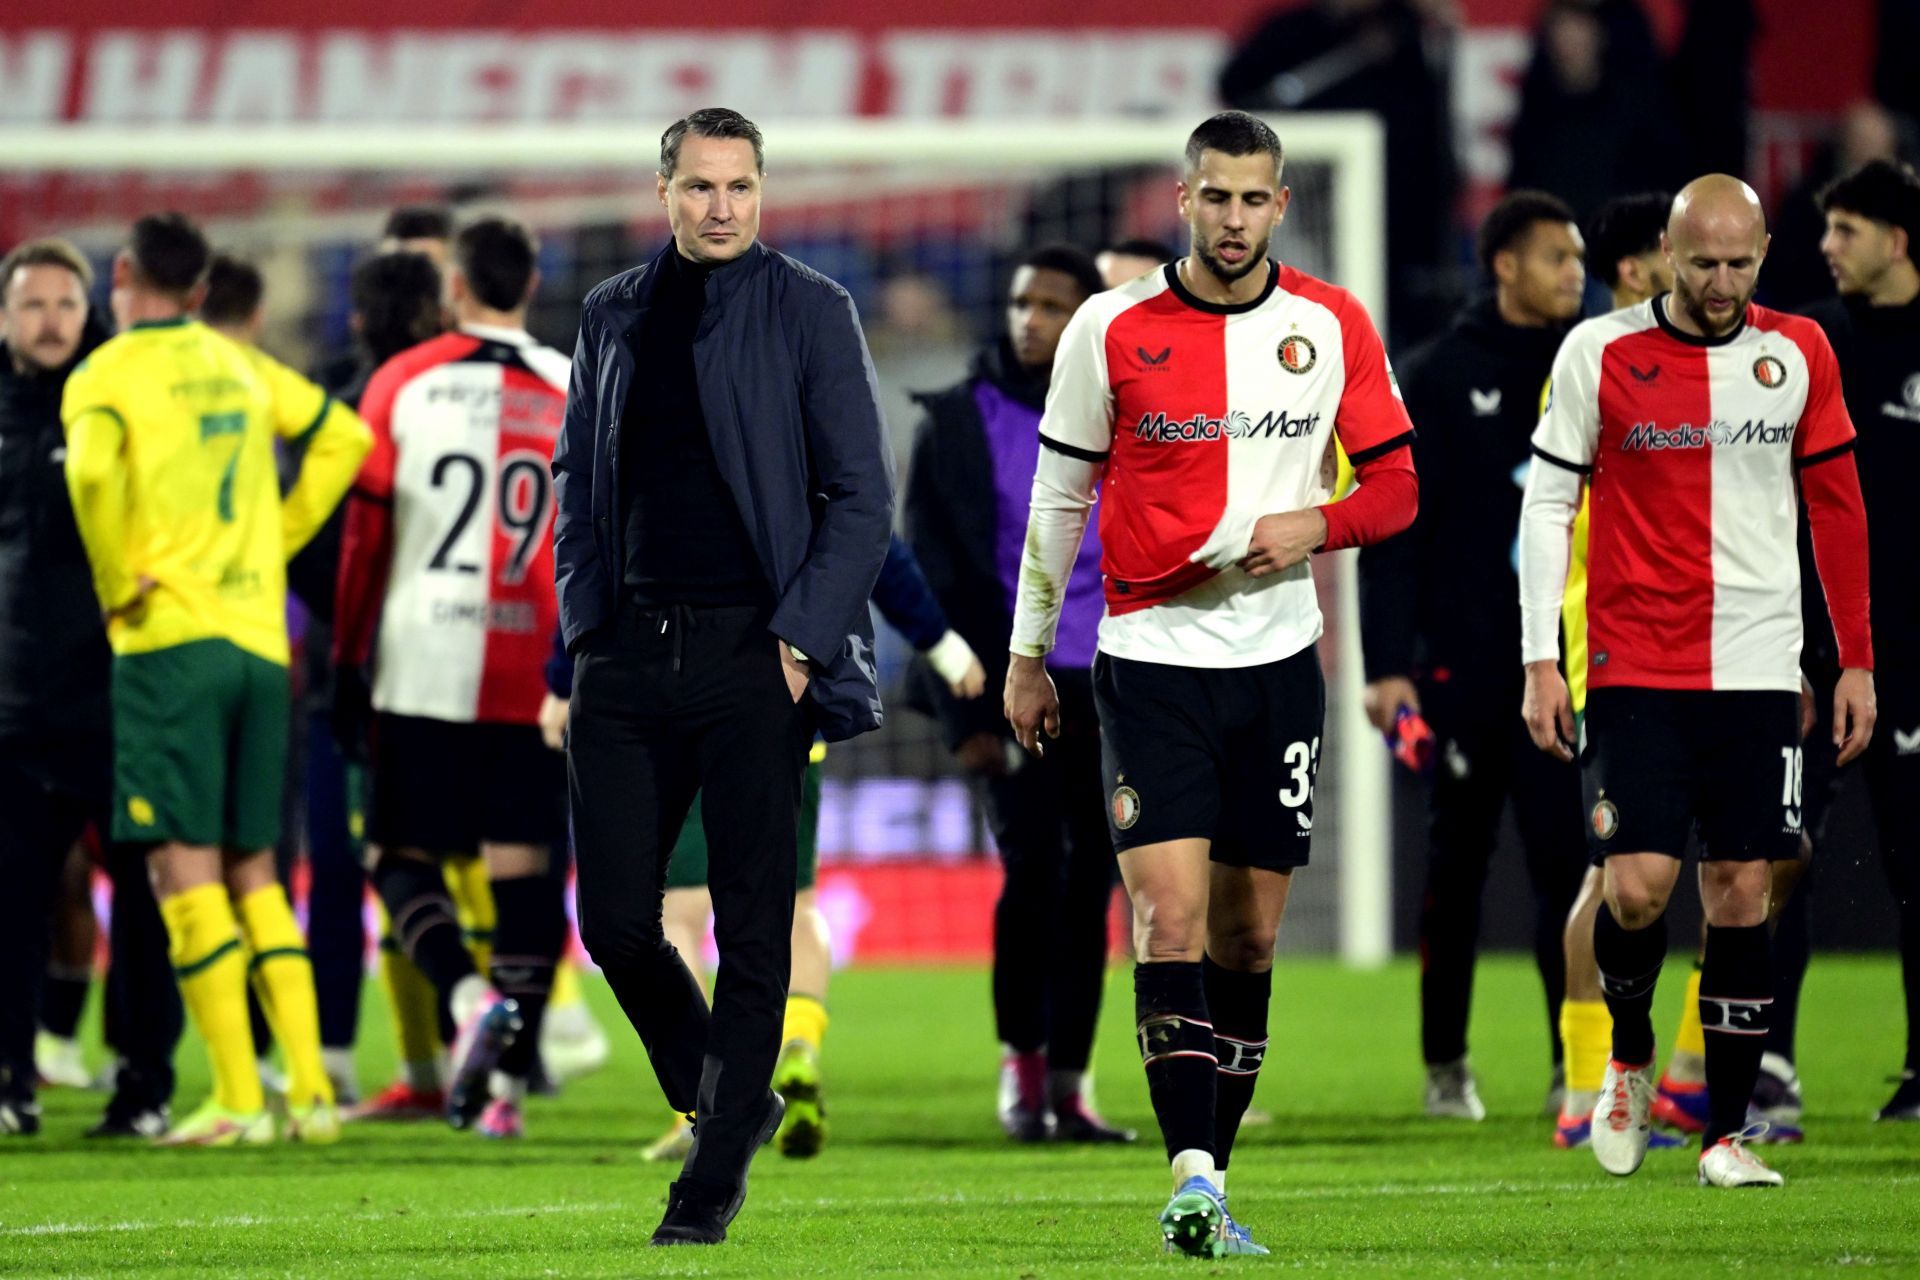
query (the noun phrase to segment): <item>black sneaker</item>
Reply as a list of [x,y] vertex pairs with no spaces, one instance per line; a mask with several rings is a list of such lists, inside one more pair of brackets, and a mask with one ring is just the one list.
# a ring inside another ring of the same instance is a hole
[[1061,1142],[1094,1144],[1129,1143],[1137,1141],[1137,1133],[1133,1130],[1110,1124],[1088,1106],[1081,1095],[1077,1094],[1055,1103],[1055,1118],[1054,1139]]
[[0,1136],[18,1136],[29,1137],[38,1135],[41,1128],[41,1114],[39,1106],[32,1096],[0,1098]]
[[1016,1104],[1002,1111],[999,1118],[1004,1132],[1017,1143],[1042,1143],[1052,1140],[1055,1136],[1058,1118],[1046,1107],[1032,1108]]
[[1876,1119],[1880,1121],[1920,1121],[1920,1072],[1906,1070],[1898,1079],[1898,1085],[1892,1098],[1877,1114]]
[[[732,1188],[684,1177],[670,1186],[668,1210],[649,1243],[655,1246],[717,1244],[725,1241],[727,1227],[740,1211],[746,1196],[746,1170],[742,1168],[739,1183]],[[785,1115],[786,1105],[781,1095],[770,1090],[768,1108],[748,1155],[748,1160],[772,1139]]]
[[125,1107],[110,1104],[100,1121],[85,1132],[87,1138],[125,1138],[149,1140],[163,1136],[170,1128],[170,1113],[168,1107],[163,1104],[156,1107]]

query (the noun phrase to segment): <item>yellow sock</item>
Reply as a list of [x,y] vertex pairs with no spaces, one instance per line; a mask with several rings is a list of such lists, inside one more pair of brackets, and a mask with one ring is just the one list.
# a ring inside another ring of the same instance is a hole
[[1563,1000],[1560,1023],[1568,1090],[1579,1092],[1597,1092],[1602,1086],[1606,1065],[1611,1053],[1611,1018],[1604,1001],[1574,1000]]
[[1676,1052],[1704,1056],[1705,1044],[1703,1031],[1699,1013],[1698,1000],[1701,982],[1701,969],[1696,966],[1690,974],[1685,990],[1680,1021],[1674,1041]]
[[215,1102],[229,1110],[249,1114],[261,1111],[265,1104],[256,1064],[246,1000],[247,960],[225,885],[209,883],[163,899],[159,904],[169,937],[169,955],[186,1009],[207,1046]]
[[582,1003],[584,997],[576,966],[570,960],[562,959],[556,969],[548,1006],[549,1011]]
[[443,864],[445,878],[467,946],[473,955],[476,968],[483,977],[489,973],[497,915],[484,858],[476,857],[447,858]]
[[823,1002],[816,998],[804,995],[790,995],[786,1003],[782,1039],[783,1043],[799,1040],[817,1054],[823,1041],[829,1022],[828,1012]]
[[420,1073],[433,1070],[441,1051],[437,994],[423,973],[391,941],[391,926],[382,906],[378,911],[384,936],[380,951],[379,978],[386,995],[398,1054],[417,1087],[424,1087],[417,1078]]
[[253,891],[239,901],[239,918],[252,958],[250,968],[255,988],[289,1073],[288,1101],[300,1108],[318,1102],[331,1104],[335,1097],[321,1057],[317,1002],[310,956],[283,888],[277,883]]

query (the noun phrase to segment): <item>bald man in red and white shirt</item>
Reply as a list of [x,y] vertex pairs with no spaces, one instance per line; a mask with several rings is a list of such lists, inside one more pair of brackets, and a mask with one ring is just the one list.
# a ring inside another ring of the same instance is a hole
[[1592,855],[1606,873],[1593,944],[1614,1026],[1612,1055],[1592,1122],[1592,1150],[1609,1173],[1631,1174],[1644,1158],[1653,1093],[1650,1003],[1667,944],[1662,916],[1696,826],[1703,846],[1700,880],[1708,927],[1699,998],[1711,1111],[1698,1174],[1703,1186],[1779,1185],[1783,1179],[1744,1148],[1746,1115],[1768,1026],[1773,987],[1767,921],[1770,862],[1797,858],[1803,829],[1799,698],[1802,621],[1796,525],[1804,501],[1844,669],[1834,693],[1834,734],[1844,764],[1867,746],[1874,718],[1865,516],[1837,363],[1816,324],[1751,304],[1767,238],[1758,198],[1739,180],[1717,175],[1693,182],[1677,198],[1663,245],[1674,271],[1674,292],[1577,326],[1557,357],[1523,509],[1520,558],[1527,721],[1537,746],[1567,758],[1576,738],[1564,680],[1556,667],[1570,532],[1583,478],[1592,486],[1588,583],[1589,693],[1579,739]]
[[[1293,869],[1306,864],[1326,697],[1314,647],[1323,626],[1308,562],[1311,553],[1376,542],[1411,524],[1417,503],[1409,421],[1372,322],[1352,294],[1268,259],[1268,243],[1288,204],[1279,138],[1256,117],[1229,111],[1204,122],[1189,141],[1179,198],[1194,244],[1188,257],[1083,304],[1062,335],[1049,390],[1014,619],[1005,705],[1017,735],[1030,751],[1058,732],[1058,701],[1044,668],[1067,581],[1097,489],[1106,602],[1093,668],[1111,832],[1137,920],[1136,1014],[1141,1050],[1176,1189],[1159,1222],[1169,1245],[1196,1256],[1266,1253],[1225,1213],[1225,1169],[1264,1057],[1273,948]],[[1351,498],[1332,504],[1324,468],[1337,436],[1354,464],[1360,487]]]

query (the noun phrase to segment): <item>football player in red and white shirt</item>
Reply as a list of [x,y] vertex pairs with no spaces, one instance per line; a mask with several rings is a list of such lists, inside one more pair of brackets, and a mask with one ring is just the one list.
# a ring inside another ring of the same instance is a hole
[[[343,540],[336,606],[336,662],[344,669],[373,662],[372,792],[366,836],[379,853],[371,877],[390,915],[392,936],[437,988],[444,1032],[455,1030],[448,1119],[492,1136],[518,1137],[525,1085],[566,927],[559,879],[548,874],[549,848],[565,830],[565,760],[546,746],[536,721],[545,693],[543,669],[557,617],[552,553],[553,491],[548,463],[563,415],[569,360],[525,333],[525,311],[538,282],[536,243],[525,227],[504,218],[484,218],[463,229],[453,243],[449,293],[457,329],[396,356],[374,374],[361,404],[376,441],[352,494]],[[498,911],[490,979],[475,971],[437,860],[450,854],[483,855]]]
[[[1037,753],[1059,729],[1057,695],[1045,669],[1067,581],[1097,489],[1107,604],[1094,669],[1111,831],[1137,921],[1136,1016],[1149,1087],[1172,1167],[1175,1195],[1160,1217],[1166,1241],[1189,1254],[1264,1253],[1225,1213],[1225,1168],[1264,1055],[1273,948],[1293,869],[1307,862],[1325,694],[1314,646],[1323,628],[1307,560],[1313,552],[1376,542],[1410,525],[1418,502],[1409,423],[1372,322],[1352,294],[1268,259],[1270,239],[1288,207],[1279,138],[1257,117],[1229,111],[1202,123],[1189,140],[1178,202],[1193,239],[1187,257],[1083,304],[1062,335],[1048,395],[1010,648],[1005,709],[1022,744]],[[1331,505],[1321,465],[1337,435],[1361,481],[1351,498]]]
[[1592,1150],[1609,1173],[1631,1174],[1645,1156],[1653,1091],[1650,1001],[1667,945],[1661,916],[1677,881],[1688,832],[1698,825],[1704,851],[1699,874],[1708,927],[1699,999],[1711,1110],[1698,1171],[1703,1186],[1779,1185],[1782,1180],[1741,1145],[1773,999],[1767,919],[1770,861],[1797,858],[1803,829],[1798,656],[1803,642],[1796,518],[1804,501],[1844,669],[1834,693],[1834,734],[1843,764],[1866,748],[1875,716],[1868,609],[1866,521],[1838,369],[1829,343],[1816,324],[1750,303],[1768,240],[1758,197],[1740,180],[1716,174],[1693,182],[1678,195],[1662,246],[1674,273],[1674,292],[1579,325],[1560,348],[1524,503],[1520,552],[1526,718],[1536,746],[1570,759],[1574,730],[1565,682],[1555,665],[1570,534],[1583,476],[1592,485],[1588,579],[1589,691],[1580,743],[1592,852],[1606,876],[1593,942],[1613,1023],[1613,1051],[1592,1120]]

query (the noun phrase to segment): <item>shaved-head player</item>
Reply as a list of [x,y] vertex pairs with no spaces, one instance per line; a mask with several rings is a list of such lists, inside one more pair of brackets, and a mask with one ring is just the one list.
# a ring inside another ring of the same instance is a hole
[[1796,858],[1803,824],[1798,661],[1803,639],[1795,526],[1804,500],[1843,668],[1833,692],[1834,737],[1843,762],[1865,749],[1875,720],[1868,604],[1865,516],[1837,365],[1826,337],[1814,323],[1751,303],[1768,240],[1758,197],[1740,180],[1715,174],[1692,182],[1676,197],[1662,246],[1674,276],[1673,292],[1577,326],[1557,357],[1524,505],[1520,548],[1526,721],[1537,746],[1568,759],[1576,747],[1566,684],[1556,666],[1570,535],[1584,476],[1592,490],[1588,587],[1588,698],[1579,744],[1591,853],[1605,873],[1593,944],[1613,1025],[1612,1052],[1592,1119],[1592,1147],[1602,1167],[1619,1176],[1636,1171],[1647,1149],[1653,1096],[1651,1001],[1666,949],[1665,908],[1678,880],[1688,833],[1698,825],[1703,849],[1699,877],[1708,930],[1699,998],[1711,1108],[1698,1169],[1702,1186],[1780,1185],[1782,1178],[1746,1149],[1746,1109],[1759,1067],[1773,993],[1767,914],[1770,862]]

